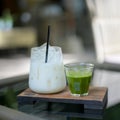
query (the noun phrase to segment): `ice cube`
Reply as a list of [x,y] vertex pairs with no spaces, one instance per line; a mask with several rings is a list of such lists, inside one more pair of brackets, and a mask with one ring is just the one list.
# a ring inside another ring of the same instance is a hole
[[[62,57],[62,52],[60,47],[54,46],[50,46],[49,44],[48,54],[48,58],[47,62],[50,63],[55,63],[62,62],[63,58]],[[31,60],[40,61],[38,62],[45,63],[46,51],[46,44],[45,42],[42,46],[38,47],[36,47],[32,48],[31,53]]]

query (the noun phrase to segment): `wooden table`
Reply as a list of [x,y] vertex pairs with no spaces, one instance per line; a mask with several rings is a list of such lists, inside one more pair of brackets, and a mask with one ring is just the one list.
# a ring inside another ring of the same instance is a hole
[[[85,118],[93,118],[102,119],[104,114],[104,111],[106,107],[107,103],[107,91],[108,91],[106,87],[91,87],[89,91],[89,95],[88,96],[84,96],[80,97],[71,96],[68,88],[66,87],[67,88],[63,91],[58,93],[52,94],[39,94],[32,91],[29,88],[24,91],[17,96],[17,98],[19,106],[25,104],[34,104],[36,102],[48,102],[48,106],[47,110],[51,113],[61,114],[63,115],[67,115],[69,117],[71,116]],[[54,103],[58,103],[62,105],[60,106],[64,106],[64,109],[58,112],[54,111],[53,112],[51,108],[53,102]]]

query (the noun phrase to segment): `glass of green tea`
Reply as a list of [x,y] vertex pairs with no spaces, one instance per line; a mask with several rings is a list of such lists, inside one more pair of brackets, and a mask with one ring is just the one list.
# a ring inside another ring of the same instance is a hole
[[94,64],[88,63],[68,63],[70,64],[66,64],[65,67],[65,71],[68,84],[68,85],[71,95],[76,96],[84,96],[88,95],[89,91],[90,82],[91,82],[93,74],[94,68]]

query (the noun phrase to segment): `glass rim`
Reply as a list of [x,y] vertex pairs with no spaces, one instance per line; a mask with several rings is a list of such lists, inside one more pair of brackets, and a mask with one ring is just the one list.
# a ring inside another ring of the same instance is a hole
[[[31,50],[32,51],[45,50],[41,48],[41,50],[39,46],[35,46],[37,47],[32,47]],[[54,47],[56,49],[61,49],[61,47],[57,46],[51,46]]]
[[77,66],[86,66],[87,67],[88,66],[90,68],[94,68],[94,64],[93,63],[85,62],[76,62],[72,63],[68,63],[63,66],[66,68],[71,68]]

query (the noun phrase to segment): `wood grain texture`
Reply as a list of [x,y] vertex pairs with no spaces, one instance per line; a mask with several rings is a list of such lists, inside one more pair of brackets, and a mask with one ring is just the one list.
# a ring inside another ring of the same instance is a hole
[[107,88],[105,87],[90,87],[89,94],[88,96],[84,96],[76,97],[71,95],[67,86],[62,92],[51,94],[42,94],[36,93],[29,89],[29,88],[24,91],[20,94],[19,93],[18,98],[21,97],[28,97],[29,99],[31,98],[35,99],[33,98],[40,99],[45,99],[43,100],[48,99],[50,100],[51,98],[51,101],[56,99],[56,100],[60,102],[61,101],[72,101],[70,102],[74,101],[78,103],[82,101],[87,102],[93,102],[98,104],[99,103],[103,104],[107,91]]
[[[36,102],[47,102],[49,106],[49,103],[51,103],[49,108],[51,107],[52,103],[57,103],[66,106],[64,110],[58,113],[63,114],[69,116],[75,116],[85,118],[94,118],[101,119],[103,117],[104,111],[106,107],[107,103],[107,93],[108,89],[105,87],[90,87],[89,92],[90,93],[86,96],[84,96],[76,97],[71,95],[69,90],[67,86],[64,90],[58,93],[50,94],[44,94],[36,93],[29,89],[29,88],[25,90],[17,96],[18,102],[19,105],[28,104],[34,104]],[[51,111],[51,113],[53,112],[54,114],[54,111]],[[72,111],[74,110],[75,112]]]

